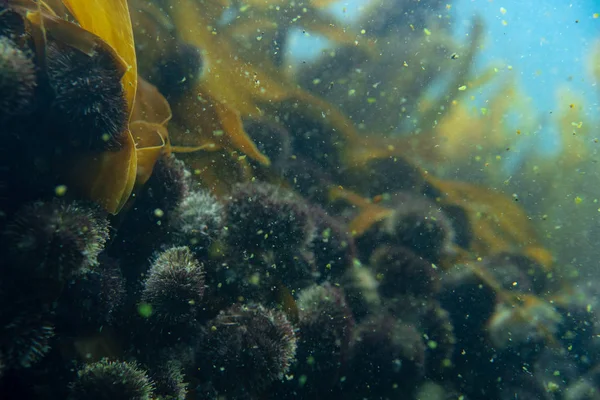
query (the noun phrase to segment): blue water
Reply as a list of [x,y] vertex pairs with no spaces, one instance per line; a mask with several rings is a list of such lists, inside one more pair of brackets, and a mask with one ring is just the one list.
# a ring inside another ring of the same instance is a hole
[[[450,11],[454,19],[455,35],[459,41],[468,42],[467,34],[476,15],[482,17],[485,24],[485,44],[476,61],[475,71],[481,71],[498,61],[513,67],[510,73],[517,74],[519,86],[539,113],[540,125],[537,135],[540,150],[553,151],[560,145],[559,136],[549,117],[563,105],[557,97],[559,88],[567,88],[585,101],[583,109],[588,118],[600,115],[597,95],[599,83],[594,81],[589,72],[589,54],[595,40],[600,39],[600,18],[594,18],[592,14],[600,12],[600,2],[593,0],[567,2],[558,0],[529,2],[518,0],[459,0],[451,3]],[[310,35],[299,30],[292,35],[289,57],[292,63],[303,62],[312,59],[331,44],[325,39],[316,35]],[[332,12],[346,22],[354,22],[364,4],[365,0],[351,0],[332,5]],[[482,98],[487,94],[484,89]]]

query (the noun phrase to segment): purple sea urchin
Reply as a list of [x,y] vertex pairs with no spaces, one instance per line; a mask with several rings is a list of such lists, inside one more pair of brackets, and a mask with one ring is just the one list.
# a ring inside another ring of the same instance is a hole
[[172,155],[160,157],[154,167],[152,175],[146,184],[142,200],[144,204],[148,204],[149,211],[154,212],[157,208],[168,214],[182,202],[190,192],[191,178],[190,172],[185,168],[185,164]]
[[317,207],[313,207],[310,212],[315,221],[315,234],[311,244],[311,249],[314,256],[314,261],[321,278],[339,278],[351,266],[356,254],[354,240],[346,230],[343,224],[327,214],[323,209]]
[[232,246],[253,251],[259,250],[266,251],[273,251],[278,253],[303,249],[312,238],[314,226],[307,207],[301,199],[285,189],[266,183],[252,183],[248,184],[241,184],[234,187],[226,206],[227,240]]
[[149,304],[152,308],[152,314],[161,320],[173,323],[194,319],[196,307],[200,304],[204,294],[204,273],[202,265],[197,261],[188,247],[176,247],[165,251],[155,260],[149,272],[142,295],[142,301]]
[[31,58],[28,54],[17,47],[14,42],[6,37],[0,36],[0,121],[3,121],[10,117],[23,114],[31,109],[36,85],[36,77],[35,66]]
[[485,259],[485,263],[486,269],[495,277],[497,281],[504,289],[526,293],[543,294],[551,282],[547,277],[547,273],[542,266],[523,254],[503,252]]
[[394,238],[393,242],[408,247],[421,256],[433,262],[438,262],[440,258],[448,249],[452,241],[454,233],[450,222],[438,206],[424,197],[406,193],[398,193],[393,197],[397,207],[391,218],[386,219],[384,230]]
[[52,103],[52,109],[56,114],[57,123],[66,122],[67,139],[74,145],[96,150],[117,149],[122,146],[122,136],[127,123],[127,106],[121,81],[121,74],[113,57],[107,50],[97,46],[91,56],[74,48],[55,41],[49,41],[46,47],[47,61],[47,72],[50,85],[54,91],[54,99]]
[[159,367],[157,371],[151,375],[155,384],[155,390],[157,398],[161,400],[185,400],[188,392],[187,388],[188,384],[184,382],[185,378],[182,370],[182,366],[179,361],[171,360],[166,362],[163,366]]
[[259,150],[271,160],[271,168],[278,173],[284,173],[288,166],[288,163],[292,153],[291,140],[290,134],[286,128],[278,122],[270,120],[249,120],[244,122],[244,127],[248,134],[256,144]]
[[100,361],[86,365],[77,372],[77,379],[70,385],[70,400],[149,400],[153,398],[153,385],[146,372],[141,369],[134,363],[111,361],[104,359]]
[[[354,318],[341,289],[327,283],[320,286],[313,286],[300,292],[297,302],[299,313],[299,337],[297,355],[298,361],[294,369],[294,375],[298,377],[303,376],[309,381],[311,390],[315,391],[331,389],[334,385],[344,360],[348,357],[348,352],[351,342],[354,325]],[[323,376],[330,376],[332,379],[323,379]]]
[[215,197],[207,191],[203,190],[198,190],[190,193],[186,196],[172,214],[172,218],[169,221],[176,244],[189,246],[193,250],[195,254],[204,255],[213,241],[219,239],[223,233],[224,212],[223,207]]
[[425,306],[421,313],[419,323],[426,343],[427,375],[430,377],[442,377],[443,375],[452,364],[452,359],[455,348],[456,340],[454,333],[454,328],[447,311],[443,309],[439,303],[435,301],[430,301]]
[[439,291],[440,280],[434,266],[407,248],[387,246],[380,246],[373,253],[370,260],[371,267],[376,271],[378,279],[380,283],[379,288],[381,293],[384,297],[393,298],[399,295],[411,294],[413,295],[427,297],[434,295]]
[[192,87],[202,74],[203,70],[203,62],[201,50],[196,47],[186,43],[181,42],[177,42],[175,46],[171,48],[166,56],[161,58],[161,62],[156,66],[156,78],[153,82],[165,96],[176,98]]
[[116,315],[125,298],[125,283],[118,264],[116,260],[104,257],[98,266],[87,272],[77,279],[69,281],[58,303],[57,314],[57,325],[62,331],[67,326],[72,329],[77,330],[84,326],[100,327],[104,325],[113,323]]
[[295,358],[296,348],[296,337],[293,328],[283,312],[267,309],[260,305],[245,306],[237,304],[222,312],[214,319],[207,324],[206,332],[200,344],[199,353],[209,378],[220,392],[231,394],[249,392],[255,393],[264,389],[272,382],[283,378]]
[[3,325],[0,334],[0,346],[5,357],[6,362],[9,367],[16,368],[26,368],[30,367],[38,361],[50,350],[49,341],[54,335],[54,327],[40,315],[34,314],[17,316]]
[[396,390],[410,391],[415,388],[424,375],[425,359],[425,348],[422,337],[415,326],[403,322],[389,315],[380,314],[362,322],[355,331],[355,340],[351,351],[350,368],[350,379],[346,380],[356,391],[368,397],[391,398],[391,394]]
[[61,200],[55,200],[47,202],[38,202],[24,206],[7,226],[3,234],[8,245],[10,261],[20,274],[31,274],[35,277],[61,281],[88,270],[98,264],[97,255],[104,249],[104,245],[108,237],[108,223],[105,218],[101,217],[96,209],[79,203],[68,203]]

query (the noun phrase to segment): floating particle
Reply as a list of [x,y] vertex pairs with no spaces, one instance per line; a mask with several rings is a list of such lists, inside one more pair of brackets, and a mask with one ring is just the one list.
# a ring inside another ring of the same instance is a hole
[[351,89],[348,91],[348,95],[351,96],[355,95],[356,91],[355,89]]
[[152,307],[150,304],[146,303],[143,303],[138,306],[138,311],[139,315],[145,318],[149,318],[152,314]]
[[367,97],[367,101],[369,104],[373,104],[376,103],[376,98],[370,97],[368,99]]
[[65,195],[67,191],[67,186],[65,185],[59,185],[55,187],[55,195],[61,197]]
[[431,35],[431,31],[429,29],[425,28],[424,27],[424,31],[425,35],[429,36]]
[[314,85],[318,85],[321,81],[320,79],[316,78],[315,79],[314,78],[312,82],[313,84]]
[[500,10],[501,14],[505,15],[507,11],[504,7],[501,7]]
[[481,108],[480,110],[482,115],[487,115],[488,109],[486,108]]
[[594,13],[593,16],[594,19],[598,19],[600,17],[600,13]]
[[576,196],[574,200],[575,204],[578,205],[582,203],[583,201],[583,200],[580,196]]
[[501,22],[503,26],[507,26],[508,24],[509,23],[505,20],[502,20]]
[[512,65],[508,65],[507,68],[508,70],[512,70],[513,68],[513,66]]
[[465,85],[463,85],[459,87],[458,90],[461,91],[465,91],[467,88],[467,86]]
[[554,382],[550,382],[547,384],[547,388],[546,388],[548,392],[555,392],[559,390],[560,388],[560,386]]
[[363,29],[359,32],[363,35],[367,34],[366,33],[366,30],[364,29]]

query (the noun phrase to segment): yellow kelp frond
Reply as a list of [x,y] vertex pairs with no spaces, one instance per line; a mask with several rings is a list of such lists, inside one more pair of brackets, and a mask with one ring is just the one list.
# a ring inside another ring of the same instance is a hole
[[448,84],[448,88],[428,109],[422,110],[418,119],[419,123],[416,131],[429,133],[435,125],[435,121],[439,121],[441,114],[443,117],[443,112],[464,90],[468,88],[466,84],[471,77],[472,70],[474,63],[474,59],[480,48],[483,37],[483,23],[480,18],[475,18],[469,35],[470,40],[463,56],[456,60],[458,62],[452,78]]
[[228,35],[235,36],[252,34],[250,39],[256,42],[258,37],[277,29],[282,31],[281,38],[293,27],[302,28],[307,34],[312,33],[320,34],[338,44],[349,44],[362,46],[364,41],[358,41],[360,35],[350,27],[344,25],[329,14],[304,3],[284,2],[278,6],[270,5],[266,7],[247,6],[246,4],[241,4],[239,14],[235,20],[227,26]]
[[[176,123],[180,128],[172,133],[173,152],[187,152],[186,148],[191,151],[203,149],[212,150],[227,149],[245,154],[264,165],[269,165],[269,159],[261,153],[245,131],[239,112],[226,103],[222,103],[208,96],[198,95],[198,98],[193,98],[190,93],[187,98],[174,104],[175,110],[178,116]],[[193,127],[193,129],[186,128]]]
[[593,48],[589,56],[588,65],[589,72],[591,77],[596,80],[596,87],[597,85],[600,92],[600,83],[599,85],[600,79],[600,40],[597,40],[593,46]]
[[[213,132],[224,137],[216,140],[219,145],[225,145],[242,152],[249,151],[248,155],[261,163],[268,164],[268,159],[260,153],[245,132],[241,123],[240,117],[260,115],[262,104],[281,100],[290,94],[290,89],[279,76],[276,70],[264,64],[259,68],[241,59],[227,37],[215,28],[215,21],[207,18],[200,5],[190,0],[175,1],[170,9],[171,16],[177,27],[177,33],[180,39],[202,50],[203,61],[205,65],[203,75],[194,88],[184,95],[182,99],[172,104],[178,125],[200,130],[198,126],[203,124],[205,128],[196,142],[178,142],[174,136],[173,145],[200,146],[213,139]],[[212,129],[206,129],[207,123],[199,120],[209,120]]]
[[539,247],[537,235],[526,213],[517,203],[518,199],[512,199],[486,188],[468,183],[455,181],[446,181],[429,176],[427,181],[441,193],[439,203],[443,205],[457,205],[466,210],[473,233],[473,241],[470,249],[477,255],[493,254],[503,251],[511,251],[520,250],[527,247]]
[[[132,47],[122,45],[134,42],[126,40],[129,14],[126,3],[121,7],[105,11],[104,24],[96,24],[96,33],[86,29],[86,13],[93,13],[86,2],[85,8],[73,1],[70,10],[74,17],[81,12],[83,21],[78,25],[58,17],[56,12],[46,4],[42,7],[37,2],[21,0],[14,7],[24,12],[33,27],[32,37],[34,38],[36,54],[45,73],[49,62],[57,63],[56,59],[61,57],[62,51],[88,59],[95,57],[104,57],[113,76],[121,77],[123,105],[127,110],[121,110],[126,119],[130,114],[136,87],[135,56]],[[66,182],[82,195],[98,203],[111,213],[117,213],[131,194],[135,180],[137,159],[134,143],[126,123],[120,132],[114,132],[117,150],[81,149],[67,154],[58,161],[58,168]],[[116,28],[119,33],[112,33],[113,26],[113,13],[119,9],[126,29]],[[61,13],[68,18],[61,6]],[[123,57],[117,50],[125,52]],[[113,42],[108,43],[105,38]],[[98,14],[103,14],[101,9]]]
[[63,0],[70,12],[77,20],[82,28],[102,38],[126,62],[127,70],[122,80],[130,110],[132,109],[137,85],[137,66],[130,15],[126,0]]
[[[137,157],[134,140],[128,129],[123,147],[119,151],[113,152],[106,151],[99,154],[90,154],[79,157],[74,166],[73,172],[76,184],[88,197],[102,205],[109,212],[115,214],[122,208],[132,192],[137,173]],[[133,109],[137,86],[137,67],[130,16],[126,0],[110,0],[106,1],[96,0],[87,1],[77,0],[63,0],[66,6],[79,23],[81,27],[103,39],[122,58],[126,65],[126,70],[122,80],[130,116]]]
[[[562,167],[568,170],[575,168],[581,163],[589,160],[595,150],[591,146],[595,139],[597,142],[599,132],[595,129],[591,121],[584,111],[584,100],[582,96],[573,91],[563,87],[556,93],[556,99],[559,109],[557,120],[561,143],[561,149],[558,161]],[[553,164],[558,160],[553,160]]]
[[332,187],[329,192],[330,201],[337,201],[342,200],[360,209],[357,214],[348,225],[349,232],[354,236],[361,236],[377,223],[384,220],[393,214],[393,210],[372,202],[372,201],[341,187]]
[[142,79],[138,80],[138,89],[131,118],[130,129],[135,142],[137,155],[136,185],[142,185],[150,178],[154,166],[161,154],[165,151],[169,152],[168,143],[168,132],[166,126],[172,115],[170,107],[166,100],[158,91],[155,87]]

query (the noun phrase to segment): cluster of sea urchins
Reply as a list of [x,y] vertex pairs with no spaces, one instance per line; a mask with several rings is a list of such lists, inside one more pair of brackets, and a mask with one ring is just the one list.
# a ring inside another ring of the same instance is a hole
[[[218,198],[193,181],[183,162],[165,154],[158,162],[150,179],[119,217],[108,217],[98,206],[78,199],[56,180],[55,158],[78,149],[111,151],[120,148],[120,133],[126,121],[123,92],[114,58],[100,47],[87,54],[49,37],[45,52],[36,52],[26,17],[0,5],[0,121],[7,152],[0,165],[0,252],[0,399],[325,399],[469,398],[473,399],[558,398],[574,400],[597,397],[599,349],[593,307],[566,299],[543,300],[554,288],[556,278],[533,260],[518,252],[497,254],[482,260],[478,267],[456,265],[443,272],[441,264],[456,249],[467,249],[472,233],[463,209],[440,209],[433,194],[411,164],[399,159],[381,159],[343,170],[339,167],[338,132],[290,107],[274,120],[245,122],[258,145],[274,161],[271,170],[253,166],[258,179],[232,186],[228,194]],[[336,180],[365,196],[384,193],[393,213],[356,238],[347,229],[354,210],[327,202],[327,188]],[[163,59],[152,71],[160,86],[167,87],[200,66],[198,50],[183,46],[171,56],[195,55],[190,64],[174,72],[177,62]]]

